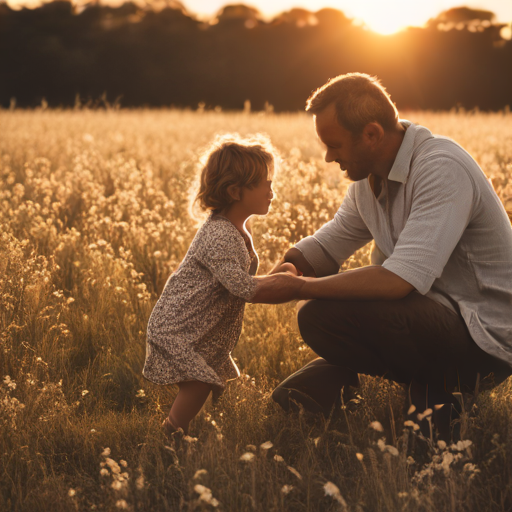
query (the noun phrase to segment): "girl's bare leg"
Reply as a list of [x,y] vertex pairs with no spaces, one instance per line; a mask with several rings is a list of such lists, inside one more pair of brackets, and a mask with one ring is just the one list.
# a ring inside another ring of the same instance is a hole
[[175,429],[181,428],[187,434],[190,421],[198,414],[206,401],[213,387],[213,385],[198,381],[186,381],[178,384],[179,391],[169,413],[169,421]]

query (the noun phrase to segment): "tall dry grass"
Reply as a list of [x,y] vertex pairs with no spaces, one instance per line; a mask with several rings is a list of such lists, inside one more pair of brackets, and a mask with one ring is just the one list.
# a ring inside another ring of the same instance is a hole
[[[27,511],[110,510],[159,511],[169,510],[284,511],[499,511],[512,509],[512,393],[510,380],[489,393],[480,394],[463,416],[464,441],[456,446],[421,442],[412,424],[404,425],[402,388],[382,379],[364,378],[358,403],[334,411],[328,420],[303,413],[286,415],[268,398],[275,385],[314,356],[298,336],[293,304],[277,306],[248,305],[243,332],[235,354],[244,376],[231,383],[215,409],[210,403],[192,425],[192,437],[170,447],[159,428],[176,390],[152,385],[140,377],[145,351],[145,328],[151,310],[168,277],[184,255],[196,229],[187,212],[187,197],[201,148],[218,132],[267,132],[283,155],[283,163],[274,183],[277,196],[269,215],[254,222],[255,241],[264,273],[290,245],[316,229],[334,214],[348,185],[335,167],[324,164],[309,116],[143,111],[0,111],[0,438],[0,510]],[[410,112],[403,116],[459,141],[481,164],[505,205],[512,210],[512,117],[508,114]],[[349,268],[369,263],[368,246],[346,263]]]

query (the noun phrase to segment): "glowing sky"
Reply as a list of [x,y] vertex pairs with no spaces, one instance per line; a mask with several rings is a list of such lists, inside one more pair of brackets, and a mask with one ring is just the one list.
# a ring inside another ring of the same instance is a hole
[[[434,17],[442,11],[463,5],[477,9],[489,10],[495,13],[498,21],[507,22],[512,21],[512,0],[461,0],[430,0],[422,2],[411,0],[282,0],[252,0],[245,3],[251,5],[267,16],[271,16],[295,7],[302,7],[312,11],[318,10],[324,7],[333,7],[342,11],[349,17],[364,21],[371,28],[384,33],[389,33],[409,25],[421,26],[430,18]],[[221,0],[185,0],[186,7],[191,11],[201,15],[211,15],[228,2]],[[232,1],[231,3],[243,3],[245,2]]]
[[[454,7],[464,5],[471,8],[488,10],[494,12],[499,22],[512,22],[512,0],[431,0],[420,2],[410,0],[275,0],[182,0],[184,4],[189,11],[204,18],[213,16],[222,6],[229,4],[243,3],[256,7],[265,17],[270,17],[294,7],[302,7],[312,11],[316,11],[324,7],[333,7],[342,11],[349,17],[365,23],[370,28],[381,33],[392,33],[408,25],[421,26],[430,18],[434,17],[442,11]],[[39,0],[8,0],[9,5],[35,3]],[[118,4],[123,0],[100,0],[105,3]]]

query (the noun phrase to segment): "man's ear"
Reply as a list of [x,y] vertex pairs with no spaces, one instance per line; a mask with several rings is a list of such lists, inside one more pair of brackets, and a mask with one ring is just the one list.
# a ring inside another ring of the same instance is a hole
[[239,201],[241,198],[241,187],[238,186],[233,184],[234,185],[230,185],[227,187],[227,191],[230,197],[235,201]]
[[384,137],[384,130],[380,124],[376,122],[370,122],[364,127],[362,135],[365,141],[370,145],[374,147],[378,145]]

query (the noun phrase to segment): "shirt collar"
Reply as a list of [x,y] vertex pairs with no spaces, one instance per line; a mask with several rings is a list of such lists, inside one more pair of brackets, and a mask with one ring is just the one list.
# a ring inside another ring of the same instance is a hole
[[387,179],[402,183],[406,183],[410,170],[413,153],[417,146],[429,138],[433,137],[432,133],[426,128],[414,124],[408,120],[400,119],[399,122],[406,130],[403,140],[394,162]]

